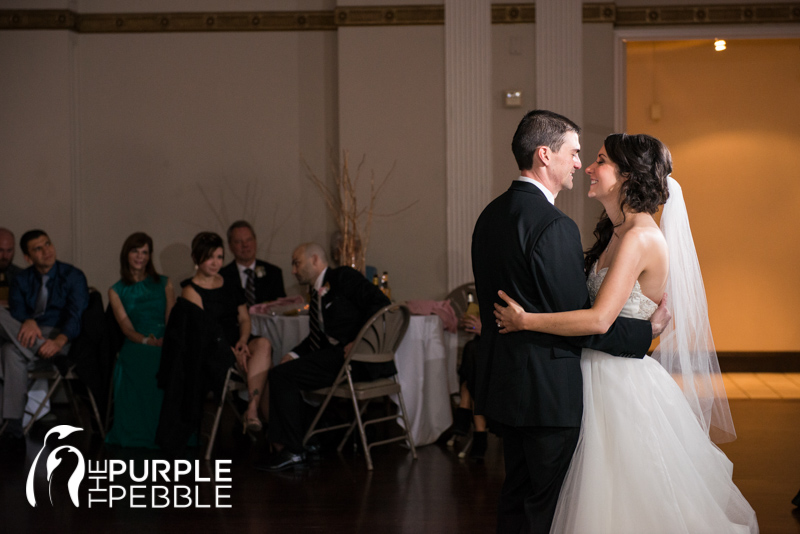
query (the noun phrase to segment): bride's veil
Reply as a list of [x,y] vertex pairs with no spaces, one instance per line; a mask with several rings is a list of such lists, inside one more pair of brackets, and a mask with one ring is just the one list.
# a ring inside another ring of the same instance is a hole
[[717,443],[732,441],[736,437],[709,323],[707,300],[699,264],[689,224],[687,211],[680,185],[670,175],[669,180],[669,197],[664,207],[660,225],[667,242],[669,253],[669,277],[667,282],[668,308],[674,317],[660,337],[660,343],[652,356],[672,375],[681,387],[692,409],[711,439]]

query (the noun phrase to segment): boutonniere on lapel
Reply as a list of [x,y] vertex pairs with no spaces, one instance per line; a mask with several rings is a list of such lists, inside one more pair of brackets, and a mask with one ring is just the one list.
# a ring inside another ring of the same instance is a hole
[[257,278],[261,278],[265,276],[266,275],[266,271],[264,267],[262,266],[257,266],[255,270],[255,275]]
[[330,291],[330,284],[326,282],[320,289],[318,293],[321,299],[322,298]]

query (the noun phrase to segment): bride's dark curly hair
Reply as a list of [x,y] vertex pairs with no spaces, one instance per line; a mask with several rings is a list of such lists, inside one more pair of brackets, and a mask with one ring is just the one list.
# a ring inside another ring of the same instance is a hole
[[[610,160],[617,165],[620,175],[624,178],[620,190],[620,207],[624,218],[625,208],[637,213],[642,212],[653,215],[667,200],[669,195],[667,178],[672,171],[672,159],[668,148],[658,139],[644,134],[630,135],[622,133],[609,135],[603,143]],[[597,241],[585,254],[585,270],[588,276],[590,270],[610,241],[615,227],[604,210],[594,232]]]

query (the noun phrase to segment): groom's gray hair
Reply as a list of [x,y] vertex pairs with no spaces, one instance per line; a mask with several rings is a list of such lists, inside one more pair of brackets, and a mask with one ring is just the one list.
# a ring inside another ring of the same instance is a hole
[[547,110],[532,110],[527,113],[518,126],[512,142],[512,150],[520,170],[530,170],[533,165],[533,157],[538,147],[546,146],[555,152],[559,151],[568,132],[574,132],[580,136],[581,131],[580,127],[568,118]]

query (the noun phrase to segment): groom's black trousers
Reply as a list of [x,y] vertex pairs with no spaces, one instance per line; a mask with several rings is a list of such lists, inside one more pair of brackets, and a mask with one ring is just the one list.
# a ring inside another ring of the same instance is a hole
[[578,440],[580,428],[576,427],[516,427],[504,426],[502,430],[506,476],[501,492],[498,513],[498,534],[536,533],[549,534],[559,494]]

